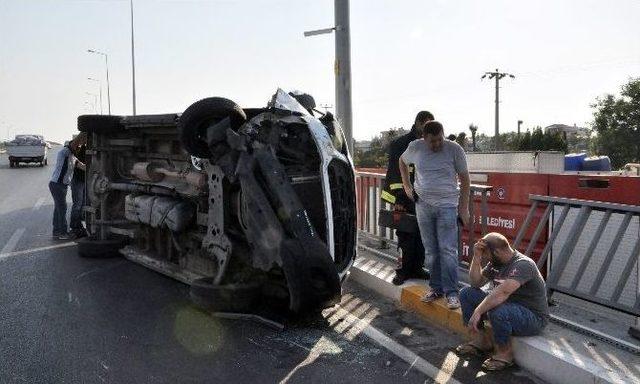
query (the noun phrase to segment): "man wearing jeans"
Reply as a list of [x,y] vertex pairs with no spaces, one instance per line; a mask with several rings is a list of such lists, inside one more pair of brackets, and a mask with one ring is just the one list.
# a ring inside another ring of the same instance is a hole
[[64,147],[57,153],[55,166],[49,184],[49,188],[54,201],[54,210],[52,223],[53,225],[53,239],[60,240],[69,240],[74,238],[68,232],[66,214],[67,216],[67,205],[66,200],[68,187],[71,182],[76,167],[83,170],[85,169],[85,165],[76,158],[72,153],[80,146],[86,143],[86,134],[82,133],[77,136],[69,143],[65,143]]
[[[422,138],[411,142],[400,158],[399,163],[403,186],[407,196],[416,199],[416,215],[426,254],[431,258],[431,278],[429,282],[431,290],[421,299],[427,303],[445,295],[449,309],[454,309],[460,307],[458,295],[458,217],[465,226],[469,220],[469,196],[470,182],[465,153],[461,146],[455,142],[444,139],[443,125],[436,121],[429,121],[424,125]],[[409,164],[415,164],[415,194],[409,178]]]
[[[463,316],[463,320],[475,335],[474,339],[468,343],[458,346],[456,350],[461,355],[480,355],[490,352],[495,347],[494,354],[482,364],[485,370],[501,370],[514,364],[510,336],[530,336],[539,334],[547,323],[549,314],[545,283],[534,261],[513,249],[505,237],[498,233],[489,233],[474,245],[469,274],[471,286],[463,289],[460,294]],[[493,340],[483,326],[483,319],[487,319],[491,324],[493,332]],[[481,289],[488,281],[491,287],[488,293]]]

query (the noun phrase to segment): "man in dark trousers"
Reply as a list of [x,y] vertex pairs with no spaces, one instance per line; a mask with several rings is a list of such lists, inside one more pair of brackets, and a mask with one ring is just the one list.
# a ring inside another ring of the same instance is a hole
[[[389,159],[384,187],[381,197],[383,201],[391,204],[393,211],[399,213],[407,213],[415,215],[415,203],[407,197],[403,189],[402,181],[398,165],[399,157],[403,154],[410,142],[421,138],[422,127],[429,121],[434,120],[434,116],[428,111],[421,111],[416,116],[415,121],[410,132],[396,139],[390,143],[388,157]],[[430,276],[423,268],[425,257],[425,251],[416,224],[416,232],[406,232],[395,230],[401,254],[398,260],[398,267],[392,283],[399,286],[410,278],[426,279]],[[413,183],[413,173],[411,173],[411,180]]]
[[[87,232],[82,222],[82,211],[86,196],[85,195],[85,170],[78,168],[74,171],[71,183],[72,201],[72,205],[70,221],[70,228],[73,236],[77,238],[87,236]],[[83,144],[76,147],[73,153],[80,162],[84,164],[86,159],[86,144]]]

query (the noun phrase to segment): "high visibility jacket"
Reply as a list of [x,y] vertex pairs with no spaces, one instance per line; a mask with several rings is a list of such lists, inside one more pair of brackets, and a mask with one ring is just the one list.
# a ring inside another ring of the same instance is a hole
[[[413,201],[407,197],[403,189],[402,180],[399,168],[399,159],[406,149],[411,141],[416,140],[416,131],[414,126],[410,132],[392,141],[389,147],[388,156],[389,160],[383,189],[381,195],[382,200],[391,204],[402,204],[406,210],[411,213],[415,213],[415,205]],[[414,177],[413,166],[410,166],[410,176],[411,182],[413,185]]]

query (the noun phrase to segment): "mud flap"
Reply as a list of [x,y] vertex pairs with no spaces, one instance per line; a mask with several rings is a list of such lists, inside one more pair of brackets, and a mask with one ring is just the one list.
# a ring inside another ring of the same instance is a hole
[[322,309],[339,303],[341,295],[341,286],[337,269],[325,244],[317,238],[308,238],[306,239],[286,239],[281,243],[280,252],[290,297],[289,309],[296,313],[309,309]]

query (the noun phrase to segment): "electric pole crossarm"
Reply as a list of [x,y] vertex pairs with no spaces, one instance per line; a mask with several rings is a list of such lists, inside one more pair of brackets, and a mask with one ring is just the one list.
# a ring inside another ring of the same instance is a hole
[[499,129],[499,87],[499,81],[505,77],[515,78],[515,76],[511,74],[505,72],[501,72],[497,69],[493,72],[486,72],[482,75],[481,80],[486,78],[491,79],[495,79],[495,134],[494,138],[495,144],[495,149],[498,150],[503,149],[500,142]]

